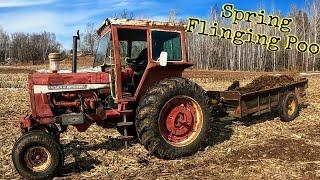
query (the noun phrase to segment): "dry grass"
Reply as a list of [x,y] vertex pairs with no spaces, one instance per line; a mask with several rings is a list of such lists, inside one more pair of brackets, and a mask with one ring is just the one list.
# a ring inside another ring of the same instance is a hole
[[[158,159],[151,155],[137,142],[132,142],[129,148],[125,149],[122,143],[112,139],[119,134],[113,129],[103,129],[94,125],[86,133],[80,133],[71,127],[68,132],[62,135],[61,140],[67,157],[60,178],[75,179],[184,179],[320,179],[320,132],[320,106],[319,75],[309,76],[309,87],[306,100],[307,108],[303,108],[298,118],[292,122],[286,123],[282,122],[272,114],[239,120],[223,121],[215,123],[210,139],[210,145],[203,151],[192,156],[176,160],[164,160]],[[18,85],[25,84],[27,73],[9,73],[0,77],[0,84],[6,84],[7,80],[13,84],[1,86],[10,88],[1,88],[0,93],[2,102],[0,106],[0,140],[2,145],[0,149],[0,177],[7,179],[16,179],[20,178],[14,169],[11,160],[11,151],[13,143],[20,135],[18,124],[17,120],[29,111],[28,96],[26,85]],[[237,74],[221,72],[201,72],[191,79],[197,82],[206,89],[223,90],[235,80],[240,80],[241,85],[247,83],[260,74],[232,72]],[[205,77],[198,77],[204,73]]]

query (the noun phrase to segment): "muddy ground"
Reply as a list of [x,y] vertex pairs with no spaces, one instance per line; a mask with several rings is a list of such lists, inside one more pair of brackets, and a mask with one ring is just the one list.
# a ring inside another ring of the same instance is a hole
[[[129,148],[125,149],[124,144],[114,139],[118,134],[114,129],[103,129],[94,125],[86,133],[80,133],[71,127],[68,132],[62,135],[61,140],[67,157],[59,179],[185,179],[316,179],[320,179],[320,94],[318,82],[320,75],[309,76],[309,87],[307,94],[306,103],[297,119],[288,123],[281,122],[278,117],[271,113],[265,115],[243,119],[238,119],[218,121],[213,125],[213,130],[210,136],[210,145],[203,151],[199,152],[192,156],[175,160],[161,160],[151,155],[136,141],[131,142]],[[18,119],[29,111],[29,102],[26,86],[20,84],[26,81],[26,70],[22,73],[14,71],[14,75],[10,74],[0,74],[0,85],[10,88],[0,88],[1,101],[0,108],[0,164],[0,179],[21,179],[13,167],[11,160],[11,151],[14,141],[20,136]],[[187,72],[185,76],[198,83],[206,89],[215,90],[224,90],[235,80],[239,80],[241,84],[245,84],[262,74],[256,73],[224,72],[213,72],[203,71],[201,72]]]

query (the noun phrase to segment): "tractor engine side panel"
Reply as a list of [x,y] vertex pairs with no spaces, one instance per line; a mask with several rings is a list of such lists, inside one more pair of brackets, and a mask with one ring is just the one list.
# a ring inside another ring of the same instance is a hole
[[[81,92],[90,91],[92,89],[108,88],[109,84],[109,78],[108,73],[67,73],[63,74],[53,73],[35,73],[29,75],[29,89],[30,99],[32,111],[32,116],[36,118],[41,118],[41,121],[45,121],[42,123],[46,123],[54,116],[54,112],[52,112],[53,107],[57,108],[61,107],[72,106],[79,106],[81,102],[62,100],[59,102],[52,102],[52,98],[51,98],[54,93],[62,93],[67,92],[66,94],[74,94],[73,92],[83,91]],[[85,102],[86,104],[91,103],[92,107],[92,97],[90,100]],[[68,99],[67,97],[64,99]]]
[[29,95],[31,108],[32,110],[32,117],[36,117],[49,118],[53,116],[53,114],[50,107],[48,98],[46,94],[44,93],[39,93],[35,94],[34,91],[34,84],[32,74],[29,74],[28,79]]

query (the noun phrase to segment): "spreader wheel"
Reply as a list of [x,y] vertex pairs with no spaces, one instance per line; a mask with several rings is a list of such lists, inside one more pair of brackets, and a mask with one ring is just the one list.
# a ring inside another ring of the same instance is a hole
[[17,170],[21,176],[27,179],[47,179],[56,175],[59,171],[63,164],[63,151],[61,147],[58,142],[54,140],[54,138],[45,132],[40,130],[36,130],[34,131],[30,131],[24,134],[17,140],[13,148],[12,153],[12,157],[14,165]]
[[162,81],[150,89],[140,101],[137,111],[136,122],[136,126],[138,137],[143,145],[150,151],[161,158],[165,158],[172,159],[189,155],[194,153],[205,146],[208,138],[210,128],[211,108],[209,104],[209,99],[202,88],[194,83],[182,78],[170,78]]
[[299,107],[298,100],[296,96],[293,92],[289,92],[284,95],[281,102],[280,101],[279,112],[281,121],[288,122],[294,120],[299,114]]

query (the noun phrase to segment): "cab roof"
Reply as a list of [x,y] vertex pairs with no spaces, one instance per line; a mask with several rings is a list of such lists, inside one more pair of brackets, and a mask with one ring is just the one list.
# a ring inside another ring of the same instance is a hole
[[164,22],[158,21],[142,20],[144,19],[139,20],[127,19],[108,18],[107,18],[98,29],[97,31],[99,32],[103,30],[104,27],[113,25],[124,26],[137,26],[152,27],[168,29],[168,28],[174,30],[181,30],[185,29],[184,25],[181,23]]

